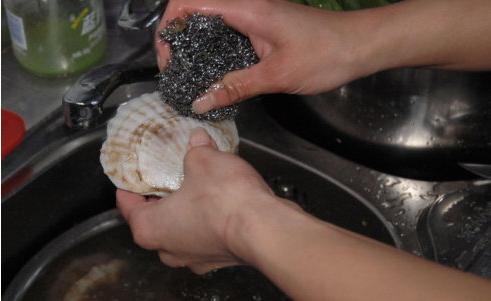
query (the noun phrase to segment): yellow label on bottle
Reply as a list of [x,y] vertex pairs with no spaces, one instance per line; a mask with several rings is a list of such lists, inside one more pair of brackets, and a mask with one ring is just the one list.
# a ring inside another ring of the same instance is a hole
[[78,29],[78,28],[86,16],[89,14],[90,10],[88,7],[85,7],[80,13],[80,14],[71,21],[71,25],[70,27],[74,30]]

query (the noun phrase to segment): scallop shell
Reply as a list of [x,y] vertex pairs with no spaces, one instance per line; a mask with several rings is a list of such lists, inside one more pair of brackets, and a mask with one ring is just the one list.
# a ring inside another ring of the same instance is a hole
[[194,129],[198,127],[204,128],[216,143],[219,150],[227,152],[236,152],[239,140],[237,130],[234,121],[226,120],[218,122],[202,121],[187,117],[180,116],[169,106],[161,101],[159,92],[144,94],[120,106],[115,117],[109,121],[107,129],[107,138],[102,146],[100,159],[104,172],[117,187],[126,190],[145,195],[152,195],[163,196],[178,189],[183,181],[183,162],[190,133]]

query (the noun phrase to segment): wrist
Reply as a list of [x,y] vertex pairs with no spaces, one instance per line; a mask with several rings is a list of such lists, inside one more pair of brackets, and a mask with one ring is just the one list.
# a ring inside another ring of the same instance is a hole
[[[387,28],[382,28],[386,26],[382,18],[385,13],[379,11],[386,8],[377,8],[346,12],[331,13],[326,20],[330,21],[324,26],[332,29],[324,32],[322,47],[335,56],[322,60],[326,62],[331,62],[334,57],[336,61],[334,65],[331,64],[324,68],[325,71],[324,78],[329,78],[330,74],[335,73],[341,76],[341,84],[363,77],[367,76],[382,70],[388,69],[392,67],[392,58],[387,53],[389,44],[393,41],[387,41]],[[333,67],[340,69],[333,71]],[[332,88],[327,86],[328,90]]]
[[358,63],[365,68],[365,75],[388,69],[419,66],[433,66],[444,67],[452,64],[452,61],[459,57],[458,45],[454,42],[459,39],[449,33],[450,29],[463,28],[453,16],[457,16],[467,9],[467,3],[456,1],[432,1],[414,0],[412,1],[405,1],[379,8],[363,10],[353,13],[353,20],[358,29],[358,41],[360,48]]
[[[413,3],[398,3],[383,7],[349,12],[345,13],[343,25],[349,30],[343,34],[348,36],[351,44],[350,63],[354,71],[355,78],[363,77],[380,71],[407,66],[421,65],[421,62],[417,61],[418,52],[420,47],[416,46],[419,42],[414,33],[419,27],[417,24],[408,24],[411,18],[406,15],[414,11]],[[416,2],[416,7],[420,4]]]
[[411,45],[409,33],[413,31],[415,26],[408,28],[404,21],[405,15],[409,13],[405,7],[401,7],[401,4],[395,4],[375,9],[367,10],[364,16],[367,25],[365,28],[366,45],[365,60],[370,63],[371,73],[375,73],[380,71],[413,65],[412,59],[416,45]]
[[386,8],[378,8],[349,12],[346,16],[346,22],[351,25],[351,32],[350,34],[352,43],[351,64],[355,71],[356,78],[367,76],[380,71],[392,68],[394,58],[389,55],[390,44],[395,42],[388,37],[386,25],[382,24],[385,12],[381,12]]
[[254,240],[261,228],[264,220],[268,218],[268,212],[278,205],[278,202],[274,196],[266,196],[259,200],[255,199],[245,206],[241,207],[236,213],[231,215],[227,220],[224,238],[227,249],[236,257],[247,264],[254,265],[254,260],[252,254],[252,245]]
[[225,239],[228,250],[244,262],[253,266],[261,270],[265,259],[274,256],[281,250],[285,240],[290,240],[290,234],[301,230],[305,227],[314,228],[320,228],[315,219],[298,208],[296,208],[286,200],[273,196],[268,196],[252,205],[242,208],[238,213],[231,217],[227,224]]
[[263,199],[251,201],[247,206],[243,206],[237,213],[229,217],[225,231],[225,241],[229,251],[246,263],[255,266],[256,264],[256,244],[260,243],[262,235],[266,235],[271,232],[271,227],[274,222],[274,214],[277,213],[284,215],[283,201],[275,196],[265,196]]

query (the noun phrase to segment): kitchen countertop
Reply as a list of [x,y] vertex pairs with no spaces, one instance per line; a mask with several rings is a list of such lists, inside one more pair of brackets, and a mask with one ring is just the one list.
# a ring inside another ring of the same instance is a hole
[[[12,111],[18,114],[23,118],[28,130],[41,121],[61,105],[62,97],[69,88],[74,84],[81,74],[60,78],[43,78],[32,74],[22,68],[13,55],[12,45],[9,45],[2,50],[2,77],[1,81],[2,91],[2,108]],[[125,1],[110,0],[106,0],[105,3],[107,34],[107,48],[105,57],[94,68],[98,66],[113,63],[118,63],[134,57],[141,53],[142,50],[149,49],[152,36],[151,31],[126,31],[118,27],[117,20],[122,5]],[[151,57],[153,60],[153,54],[149,51],[151,53],[144,58]]]

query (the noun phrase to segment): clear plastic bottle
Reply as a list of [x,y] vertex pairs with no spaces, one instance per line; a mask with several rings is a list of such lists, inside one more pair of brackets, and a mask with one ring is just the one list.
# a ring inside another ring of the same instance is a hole
[[104,55],[106,47],[106,31],[104,9],[102,0],[4,0],[13,50],[16,57],[20,64],[31,72],[41,76],[62,76],[83,71],[97,63]]

